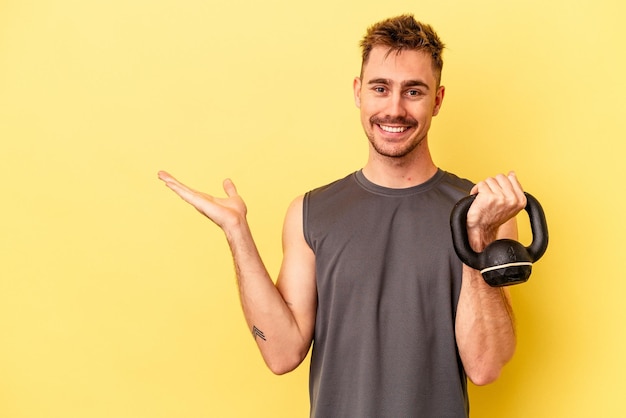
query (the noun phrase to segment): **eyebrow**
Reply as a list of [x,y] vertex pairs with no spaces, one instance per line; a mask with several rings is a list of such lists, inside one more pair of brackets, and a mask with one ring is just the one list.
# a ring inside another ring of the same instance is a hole
[[[423,81],[419,80],[405,80],[400,83],[402,88],[411,87],[422,87],[426,89],[430,89],[429,88],[428,84]],[[391,85],[394,83],[389,79],[381,78],[377,78],[368,81],[368,85],[378,84]]]

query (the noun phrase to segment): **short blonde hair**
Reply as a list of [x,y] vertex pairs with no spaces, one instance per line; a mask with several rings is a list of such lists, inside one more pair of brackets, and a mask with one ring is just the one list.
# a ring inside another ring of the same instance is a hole
[[406,14],[387,19],[370,26],[360,43],[362,50],[362,64],[361,73],[364,66],[368,61],[371,50],[376,46],[384,46],[389,48],[389,54],[393,52],[399,53],[404,50],[410,50],[423,51],[430,55],[432,60],[433,71],[438,84],[440,83],[443,65],[442,52],[444,48],[444,44],[430,25],[425,24],[418,21],[411,14]]

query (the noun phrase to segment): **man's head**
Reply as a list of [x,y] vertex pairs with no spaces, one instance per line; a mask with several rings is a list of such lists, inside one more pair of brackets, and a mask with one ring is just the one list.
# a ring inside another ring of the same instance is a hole
[[392,158],[396,162],[401,159],[408,161],[423,156],[422,161],[429,161],[427,137],[432,118],[438,114],[443,100],[445,89],[440,83],[442,63],[441,54],[443,45],[430,26],[419,23],[411,16],[404,15],[382,21],[369,28],[361,44],[363,48],[363,61],[360,77],[355,77],[353,86],[355,103],[360,110],[361,123],[370,142],[370,157]]
[[373,48],[379,46],[388,48],[388,53],[399,53],[403,51],[410,50],[421,51],[431,56],[433,71],[437,80],[438,86],[441,80],[441,73],[443,65],[442,54],[444,45],[430,25],[419,22],[411,15],[402,15],[396,17],[390,18],[377,23],[368,28],[367,32],[361,41],[360,45],[362,49],[362,59],[361,76],[363,73],[363,67],[367,64],[371,52]]

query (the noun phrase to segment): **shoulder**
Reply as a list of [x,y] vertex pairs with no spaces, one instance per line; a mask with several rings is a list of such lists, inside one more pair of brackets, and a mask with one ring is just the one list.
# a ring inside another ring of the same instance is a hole
[[472,188],[474,184],[471,180],[461,177],[453,173],[447,171],[441,170],[443,174],[442,177],[442,182],[453,187],[457,187],[463,189]]
[[356,173],[354,172],[342,178],[334,181],[322,186],[313,189],[309,191],[304,195],[306,200],[309,196],[314,196],[337,192],[338,191],[350,186],[350,185],[355,183],[355,177]]
[[440,189],[452,195],[456,198],[460,198],[468,194],[474,185],[474,182],[465,178],[460,177],[455,174],[446,171],[440,170],[441,176],[438,186]]
[[309,191],[303,196],[303,205],[305,213],[309,207],[313,206],[320,207],[336,206],[343,200],[354,194],[354,192],[360,189],[356,180],[356,173],[351,173],[345,177]]

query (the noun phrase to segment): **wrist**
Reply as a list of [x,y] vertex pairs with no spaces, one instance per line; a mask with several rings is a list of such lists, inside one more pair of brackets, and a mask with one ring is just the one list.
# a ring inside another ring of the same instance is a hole
[[245,216],[241,217],[237,216],[231,218],[226,222],[221,225],[221,228],[225,234],[228,241],[240,239],[243,236],[250,234],[250,229]]
[[491,243],[496,240],[497,236],[497,228],[477,228],[468,229],[468,236],[469,242],[474,251],[481,252]]

